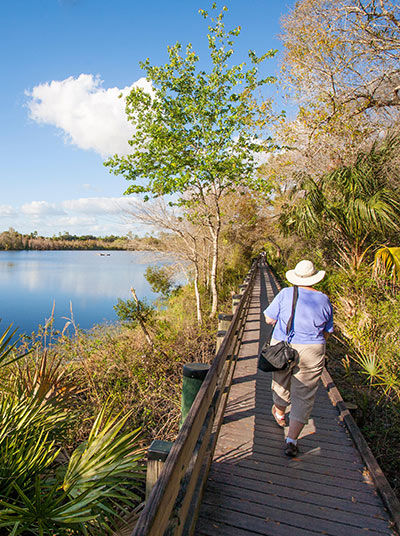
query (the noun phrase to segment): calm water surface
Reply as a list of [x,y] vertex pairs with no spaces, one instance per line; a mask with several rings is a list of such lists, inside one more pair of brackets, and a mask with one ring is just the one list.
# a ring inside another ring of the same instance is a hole
[[140,300],[146,298],[151,302],[156,296],[151,290],[143,275],[148,265],[168,264],[172,260],[166,257],[162,260],[150,252],[111,251],[109,256],[102,256],[96,251],[0,251],[0,316],[1,320],[0,333],[12,322],[20,328],[18,333],[34,331],[50,317],[53,305],[55,302],[55,328],[62,329],[70,315],[70,301],[75,321],[81,329],[88,329],[97,323],[117,321],[117,317],[113,308],[119,297],[125,299],[131,297],[130,286],[134,287]]

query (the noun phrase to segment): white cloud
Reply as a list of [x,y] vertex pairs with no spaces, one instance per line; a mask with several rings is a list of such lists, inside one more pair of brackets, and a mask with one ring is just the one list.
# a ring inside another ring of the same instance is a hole
[[133,198],[123,197],[116,197],[112,198],[102,197],[94,197],[92,198],[81,198],[73,200],[69,200],[62,202],[62,206],[66,211],[79,212],[77,213],[102,215],[109,214],[122,214],[122,212],[133,205],[141,202]]
[[16,213],[13,207],[9,205],[0,205],[0,216],[1,218],[8,217],[16,215]]
[[53,225],[63,229],[66,227],[77,227],[81,226],[82,227],[93,226],[97,225],[97,220],[95,217],[85,216],[84,215],[76,216],[67,215],[67,216],[60,217],[53,219]]
[[24,214],[33,217],[40,217],[52,215],[58,215],[65,214],[65,211],[61,208],[56,206],[56,204],[45,202],[47,201],[31,201],[33,202],[22,205],[20,210]]
[[131,138],[133,131],[133,126],[127,121],[125,111],[125,98],[118,98],[121,94],[125,97],[133,87],[140,87],[152,94],[152,85],[145,78],[141,78],[132,85],[121,89],[117,87],[107,89],[103,88],[101,79],[90,74],[81,74],[77,78],[71,77],[64,80],[41,84],[26,92],[30,99],[28,103],[31,118],[36,122],[53,125],[62,130],[68,141],[82,149],[95,151],[103,157],[116,153],[128,153],[130,149],[127,140]]
[[14,207],[10,205],[0,205],[1,231],[14,226],[19,232],[29,233],[35,230],[46,236],[51,236],[60,232],[68,231],[72,234],[93,234],[98,236],[110,234],[124,235],[129,231],[141,233],[144,229],[138,224],[123,217],[135,205],[142,205],[144,201],[131,197],[93,197],[67,200],[59,203],[51,203],[43,200],[26,203],[19,207]]

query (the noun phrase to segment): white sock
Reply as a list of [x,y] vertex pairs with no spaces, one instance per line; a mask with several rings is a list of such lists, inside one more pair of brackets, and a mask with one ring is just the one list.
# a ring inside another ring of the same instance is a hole
[[286,443],[292,443],[296,445],[297,445],[297,439],[293,439],[289,437],[286,438]]
[[285,418],[285,414],[282,415],[278,413],[276,406],[274,405],[273,407],[274,413],[276,417],[277,418],[281,420],[284,420]]

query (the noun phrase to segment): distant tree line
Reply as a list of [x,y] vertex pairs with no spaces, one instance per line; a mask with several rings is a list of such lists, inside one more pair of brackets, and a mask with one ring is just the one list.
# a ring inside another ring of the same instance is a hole
[[93,235],[73,235],[67,232],[60,233],[51,237],[40,236],[37,231],[27,234],[22,234],[18,232],[12,227],[7,230],[0,233],[0,250],[102,250],[106,249],[115,250],[152,250],[161,248],[162,239],[147,235],[142,237],[129,233],[125,236],[121,236],[111,235],[103,237],[97,237]]

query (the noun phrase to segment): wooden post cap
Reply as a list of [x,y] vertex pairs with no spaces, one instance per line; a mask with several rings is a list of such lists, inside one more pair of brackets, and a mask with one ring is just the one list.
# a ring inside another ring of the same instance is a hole
[[344,402],[348,410],[353,411],[358,409],[358,405],[352,402],[346,401]]
[[164,462],[168,456],[169,453],[174,442],[169,441],[157,440],[153,440],[148,449],[147,454],[147,460],[163,461]]
[[218,320],[227,321],[232,321],[233,317],[233,315],[231,314],[227,314],[221,313],[219,314],[218,315]]
[[183,376],[187,378],[197,379],[203,381],[210,367],[210,365],[202,363],[188,363],[183,366]]

